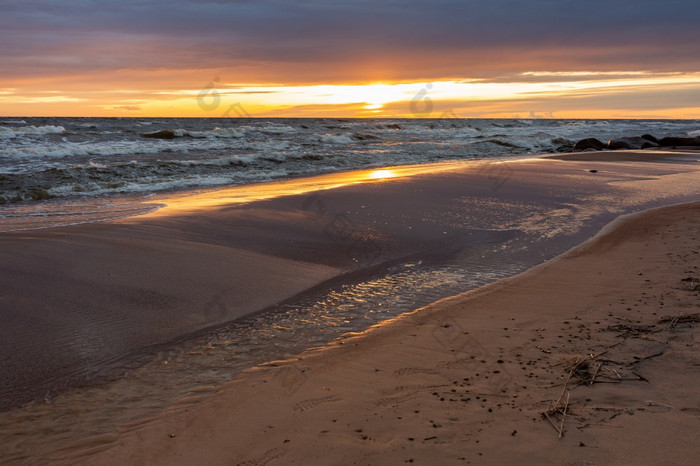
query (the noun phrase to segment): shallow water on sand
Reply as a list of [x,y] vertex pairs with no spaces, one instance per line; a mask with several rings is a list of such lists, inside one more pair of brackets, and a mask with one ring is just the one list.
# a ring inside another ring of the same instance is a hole
[[[156,414],[179,399],[185,399],[189,402],[212,393],[224,383],[255,364],[287,358],[311,347],[321,346],[344,335],[350,335],[446,296],[477,287],[523,270],[527,265],[518,261],[501,262],[503,244],[489,244],[477,253],[473,248],[449,258],[425,258],[395,265],[359,280],[338,284],[279,305],[250,317],[207,332],[198,337],[173,344],[110,372],[108,381],[98,386],[72,390],[54,397],[49,392],[44,399],[5,413],[0,418],[0,438],[4,439],[0,454],[7,461],[21,461],[26,458],[50,453],[68,440],[72,443],[102,435],[105,442],[122,426],[140,422]],[[292,376],[287,382],[292,390],[299,381]]]
[[[469,243],[448,251],[419,254],[394,261],[370,272],[337,280],[252,316],[146,352],[142,356],[104,369],[101,385],[75,389],[56,395],[49,392],[44,398],[0,415],[0,457],[7,462],[67,460],[74,450],[59,450],[69,444],[81,443],[84,448],[98,448],[112,440],[118,431],[136,425],[175,403],[188,404],[211,394],[243,371],[257,364],[290,357],[302,351],[366,329],[376,324],[434,301],[515,274],[564,252],[599,231],[602,226],[623,213],[685,200],[697,195],[697,184],[683,188],[679,177],[679,193],[654,193],[650,184],[642,190],[629,189],[627,197],[600,192],[588,193],[563,190],[539,195],[547,199],[503,199],[503,195],[464,199],[460,208],[444,212],[439,225],[459,224],[480,232]],[[303,373],[286,374],[284,382],[292,392],[303,378]],[[634,178],[612,174],[611,181],[620,185]]]
[[[518,273],[575,244],[576,239],[545,241],[521,233],[501,236],[497,241],[469,247],[449,256],[429,256],[396,264],[362,278],[330,286],[278,305],[260,313],[170,345],[111,371],[101,385],[76,389],[54,396],[48,392],[45,398],[0,415],[0,455],[8,462],[40,458],[58,460],[64,459],[59,449],[69,444],[79,446],[76,451],[110,442],[118,431],[143,422],[174,403],[190,403],[216,392],[222,385],[256,364],[288,358],[308,348],[321,346],[336,339],[353,335],[377,324],[435,301]],[[284,382],[292,393],[303,380],[303,373],[286,374]]]

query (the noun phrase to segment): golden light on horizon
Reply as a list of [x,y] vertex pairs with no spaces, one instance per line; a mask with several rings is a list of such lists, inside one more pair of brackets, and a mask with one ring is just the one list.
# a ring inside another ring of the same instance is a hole
[[[411,82],[352,84],[278,85],[226,82],[217,78],[208,83],[205,79],[189,88],[160,89],[156,86],[139,90],[137,81],[132,83],[133,90],[124,81],[113,90],[103,88],[86,91],[74,86],[63,88],[45,88],[46,84],[8,87],[0,87],[0,104],[4,110],[4,116],[116,116],[149,117],[185,116],[190,117],[388,117],[393,118],[416,117],[439,118],[446,116],[488,118],[516,118],[520,115],[547,114],[554,118],[593,118],[597,117],[638,118],[696,118],[698,106],[688,99],[640,111],[639,99],[651,92],[692,93],[700,87],[700,73],[601,72],[582,71],[578,72],[528,72],[513,76],[508,80],[437,80],[430,82]],[[617,106],[600,107],[602,99],[615,97]],[[585,105],[586,101],[596,100],[596,104]],[[203,91],[206,96],[201,106]]]

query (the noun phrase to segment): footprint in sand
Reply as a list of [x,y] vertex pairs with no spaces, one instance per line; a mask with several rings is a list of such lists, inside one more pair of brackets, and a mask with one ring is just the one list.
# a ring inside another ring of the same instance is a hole
[[399,376],[410,375],[423,374],[438,375],[439,373],[433,369],[421,368],[400,368],[402,369],[394,370],[394,374]]
[[274,448],[267,451],[263,456],[259,458],[238,463],[238,466],[263,466],[286,455],[287,450],[282,448]]
[[447,384],[441,384],[437,385],[411,385],[395,387],[392,393],[380,399],[376,403],[377,406],[386,407],[394,406],[408,401],[413,398],[419,393],[425,391],[433,390],[450,386]]
[[314,399],[306,400],[296,403],[293,407],[294,410],[301,411],[306,411],[324,403],[340,401],[341,400],[339,397],[331,395],[326,397]]

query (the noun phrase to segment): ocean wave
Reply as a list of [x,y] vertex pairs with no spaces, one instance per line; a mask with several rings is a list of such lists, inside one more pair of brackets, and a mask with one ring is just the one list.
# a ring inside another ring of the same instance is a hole
[[[111,194],[165,192],[179,190],[186,188],[212,188],[249,182],[267,181],[278,178],[283,178],[289,174],[288,170],[280,169],[276,170],[266,170],[265,176],[261,178],[260,173],[246,172],[230,172],[222,171],[215,173],[189,173],[185,172],[173,173],[166,177],[164,171],[151,175],[141,175],[120,181],[115,181],[110,173],[104,180],[81,179],[50,188],[46,192],[49,197],[68,197],[80,194],[100,195]],[[32,199],[31,192],[25,199]]]
[[168,129],[145,133],[141,133],[141,136],[152,139],[171,140],[171,139],[188,137],[198,139],[236,138],[240,138],[244,136],[246,132],[232,128],[222,128],[218,127],[212,130],[204,130],[200,131],[183,129]]
[[174,131],[176,137],[184,137],[186,136],[194,138],[240,138],[245,135],[245,131],[233,128],[222,128],[218,127],[213,130],[207,131],[191,131],[180,129]]
[[497,146],[515,149],[526,149],[527,147],[520,146],[512,142],[508,142],[503,140],[497,139],[487,139],[483,140],[472,143],[475,145],[492,144]]
[[[700,121],[566,120],[532,119],[526,121],[477,119],[388,120],[288,119],[249,119],[242,125],[231,119],[179,119],[26,118],[22,120],[4,117],[13,124],[0,127],[0,194],[12,203],[19,198],[43,200],[47,195],[69,199],[111,193],[153,193],[165,189],[183,189],[260,181],[272,176],[307,176],[341,170],[451,160],[511,157],[568,150],[576,141],[589,136],[604,140],[646,133],[654,135],[700,136]],[[143,134],[158,135],[150,138]]]
[[244,126],[239,129],[247,131],[255,131],[265,133],[278,134],[282,134],[295,133],[299,131],[299,129],[288,126],[262,126],[253,128],[249,126]]
[[326,134],[327,135],[322,135],[319,139],[321,142],[331,144],[352,144],[358,142],[353,139],[351,134],[334,135]]
[[5,139],[27,136],[39,136],[49,134],[59,134],[67,132],[63,126],[53,126],[24,126],[7,128],[9,127],[0,127],[0,138],[7,138]]
[[[148,142],[142,141],[123,141],[107,143],[78,143],[66,142],[55,144],[33,144],[29,146],[9,147],[0,152],[0,160],[13,161],[26,159],[30,160],[47,159],[58,159],[82,157],[97,157],[151,155],[165,153],[181,153],[196,150],[216,150],[231,149],[235,147],[225,138],[194,138],[190,140],[172,141],[152,140]],[[7,171],[7,167],[0,166],[0,172]],[[204,145],[202,141],[208,141]]]
[[[290,143],[286,141],[258,141],[256,142],[248,142],[244,144],[242,148],[257,151],[264,153],[271,151],[286,151],[290,149]],[[294,155],[291,152],[290,155]]]
[[125,141],[108,145],[96,143],[87,144],[73,143],[68,143],[52,145],[37,145],[7,148],[0,153],[0,158],[5,158],[10,160],[25,159],[37,159],[99,156],[135,155],[161,152],[166,145],[160,144],[140,144],[137,142],[128,142]]
[[324,143],[331,144],[353,144],[355,143],[381,139],[381,137],[375,134],[371,133],[366,133],[356,132],[349,134],[343,134],[337,135],[327,134],[320,136],[319,140]]

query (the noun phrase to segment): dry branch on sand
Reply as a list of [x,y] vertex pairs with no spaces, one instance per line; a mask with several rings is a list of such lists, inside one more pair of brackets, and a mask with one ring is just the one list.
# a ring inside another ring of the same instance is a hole
[[557,432],[559,439],[564,435],[564,422],[569,411],[570,393],[569,388],[573,386],[590,386],[597,383],[651,382],[635,371],[635,366],[641,362],[664,354],[668,343],[662,344],[662,349],[641,357],[630,354],[632,358],[628,361],[615,361],[605,357],[614,348],[619,347],[618,351],[626,352],[625,345],[628,339],[648,339],[646,335],[654,333],[673,331],[681,324],[687,324],[691,325],[700,322],[700,313],[673,316],[663,316],[653,323],[645,325],[618,324],[606,327],[608,331],[617,332],[621,340],[605,348],[596,354],[590,353],[584,357],[578,356],[567,359],[557,364],[563,367],[568,372],[559,397],[556,401],[550,401],[546,410],[541,413],[543,418],[548,420]]

